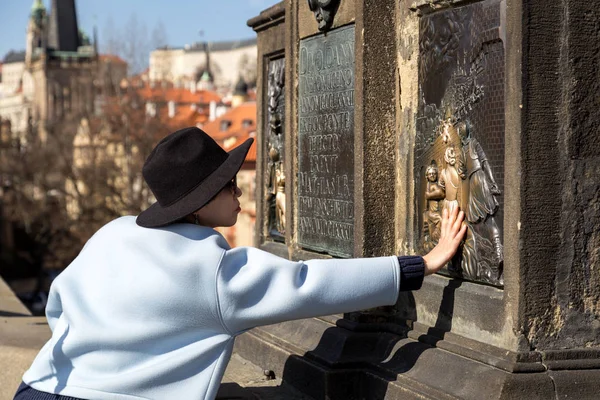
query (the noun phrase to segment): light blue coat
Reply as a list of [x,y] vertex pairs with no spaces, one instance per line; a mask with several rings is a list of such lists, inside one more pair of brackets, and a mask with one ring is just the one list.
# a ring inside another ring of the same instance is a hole
[[320,260],[292,262],[252,247],[230,249],[224,238],[213,229],[189,224],[177,224],[158,229],[149,229],[136,226],[134,217],[122,217],[106,225],[93,236],[73,263],[53,282],[46,311],[49,324],[53,334],[24,376],[23,381],[39,391],[90,399],[214,399],[231,354],[235,337],[253,327],[295,319],[346,312],[396,303],[400,285],[399,265],[396,257]]

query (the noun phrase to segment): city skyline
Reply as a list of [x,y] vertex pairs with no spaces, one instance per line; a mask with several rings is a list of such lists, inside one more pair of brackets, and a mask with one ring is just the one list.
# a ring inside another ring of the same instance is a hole
[[[161,30],[165,44],[174,47],[180,47],[200,41],[221,41],[249,39],[255,37],[253,30],[246,25],[246,21],[279,1],[272,0],[251,0],[247,1],[231,0],[222,0],[218,2],[183,0],[176,0],[177,7],[165,7],[165,3],[157,0],[153,1],[133,0],[122,2],[115,0],[81,0],[76,2],[78,18],[81,30],[92,37],[94,26],[97,27],[100,53],[108,52],[107,43],[110,36],[120,36],[116,34],[128,28],[133,19],[137,20],[138,28],[142,33],[145,29],[150,47],[152,47],[153,33]],[[11,0],[2,4],[3,22],[0,26],[0,62],[10,50],[19,51],[24,50],[27,26],[33,1],[25,0]],[[49,11],[51,0],[42,1]]]

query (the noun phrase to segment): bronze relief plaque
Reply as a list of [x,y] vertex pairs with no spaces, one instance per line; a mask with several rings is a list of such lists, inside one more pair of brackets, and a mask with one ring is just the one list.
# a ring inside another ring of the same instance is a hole
[[298,70],[299,87],[298,102],[298,172],[297,232],[299,245],[306,249],[322,252],[337,256],[348,257],[353,255],[354,223],[354,73],[355,57],[354,53],[355,35],[354,24],[330,31],[326,36],[322,34],[301,40]]
[[503,251],[502,238],[504,155],[504,90],[505,60],[501,21],[501,0],[488,0],[456,8],[448,9],[423,16],[420,22],[420,49],[419,80],[421,101],[418,112],[417,135],[415,145],[415,175],[416,179],[419,241],[419,251],[428,252],[439,240],[441,215],[444,209],[450,210],[458,206],[465,212],[468,229],[466,238],[457,256],[442,272],[451,276],[503,287]]
[[278,58],[270,61],[267,65],[267,111],[265,118],[266,145],[267,163],[267,186],[266,195],[268,223],[268,236],[277,241],[284,241],[285,227],[286,227],[285,214],[286,200],[285,202],[284,145],[285,91],[285,58]]

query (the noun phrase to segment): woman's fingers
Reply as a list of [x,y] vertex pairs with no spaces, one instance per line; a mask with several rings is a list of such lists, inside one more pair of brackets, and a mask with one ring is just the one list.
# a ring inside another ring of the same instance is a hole
[[464,217],[464,212],[462,211],[461,210],[458,214],[458,215],[452,226],[452,230],[451,233],[453,237],[456,236],[456,235],[461,228],[461,225],[463,221]]
[[464,237],[466,233],[467,229],[467,224],[462,224],[462,225],[459,232],[458,231],[458,235],[456,235],[454,239],[458,246]]
[[443,215],[442,222],[440,239],[444,239],[453,240],[458,236],[460,241],[465,234],[460,232],[462,230],[466,231],[466,225],[463,230],[463,222],[465,215],[463,211],[459,211],[459,208],[455,208],[449,212],[445,208],[443,211]]
[[458,212],[458,208],[455,208],[450,211],[446,209],[443,210],[443,214],[441,232],[441,236],[442,238],[450,236],[455,222],[457,217]]

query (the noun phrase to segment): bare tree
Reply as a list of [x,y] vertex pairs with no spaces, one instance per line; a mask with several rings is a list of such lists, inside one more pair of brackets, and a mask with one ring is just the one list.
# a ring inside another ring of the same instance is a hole
[[118,55],[122,54],[122,42],[120,39],[121,36],[119,31],[115,25],[113,19],[109,16],[107,20],[104,28],[102,34],[102,51],[109,54]]
[[165,26],[161,20],[159,20],[153,29],[152,34],[152,50],[162,48],[168,45],[168,37]]
[[150,52],[150,45],[148,38],[147,29],[145,23],[139,22],[135,14],[132,14],[129,19],[123,31],[124,36],[122,56],[128,64],[132,74],[137,74],[143,71],[146,67],[148,63],[148,56]]
[[256,87],[257,77],[257,63],[255,58],[251,58],[248,54],[243,54],[240,58],[238,62],[238,69],[241,75],[244,79],[247,84],[251,87]]
[[[12,224],[13,231],[18,233],[19,241],[11,251],[4,250],[3,259],[21,260],[19,265],[27,265],[38,274],[38,291],[47,291],[46,271],[64,269],[77,254],[92,234],[109,221],[122,215],[136,215],[154,200],[143,180],[141,173],[143,162],[156,143],[170,131],[166,120],[161,119],[162,112],[153,117],[147,114],[144,100],[138,88],[129,86],[115,96],[105,99],[100,114],[85,111],[66,115],[49,127],[46,142],[29,140],[26,148],[8,132],[2,132],[0,144],[0,181],[2,185],[0,197],[4,219]],[[35,137],[31,131],[27,136]]]
[[[135,14],[132,14],[124,27],[120,28],[116,27],[111,17],[108,18],[104,29],[103,36],[105,44],[102,47],[104,52],[123,58],[127,62],[130,74],[137,74],[143,71],[147,67],[152,43],[150,43],[148,36],[147,28],[144,22],[140,22]],[[156,29],[156,37],[153,37],[153,41],[156,40],[160,42],[166,41],[166,32],[163,27],[158,26]]]

